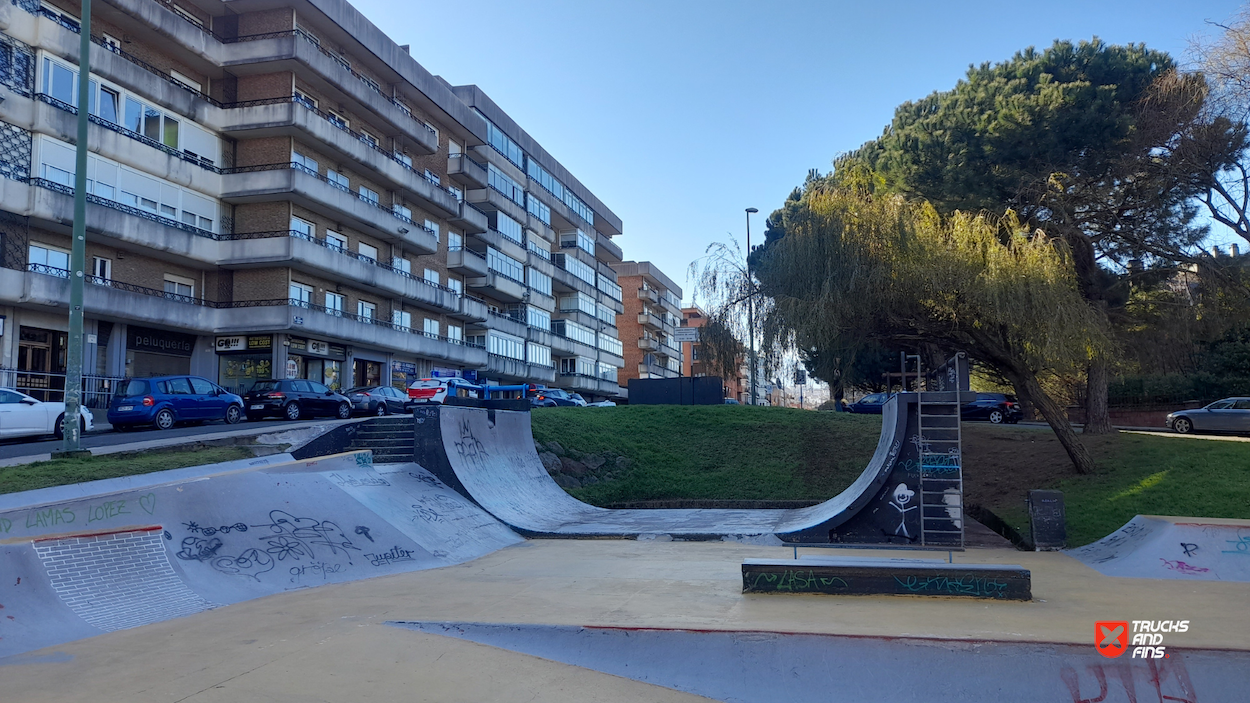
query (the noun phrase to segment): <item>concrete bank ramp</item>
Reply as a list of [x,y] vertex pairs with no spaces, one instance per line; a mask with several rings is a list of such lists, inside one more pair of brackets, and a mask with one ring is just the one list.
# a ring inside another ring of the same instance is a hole
[[[916,460],[920,443],[915,440],[916,394],[902,394],[886,404],[877,451],[856,481],[839,495],[815,506],[790,510],[677,509],[604,509],[578,501],[556,484],[545,469],[535,449],[529,412],[490,410],[453,406],[420,407],[415,411],[417,463],[521,533],[534,536],[579,537],[669,535],[680,538],[720,538],[738,536],[775,535],[783,541],[799,542],[919,545],[920,521],[918,482],[920,468]],[[939,513],[927,512],[928,521],[949,520],[948,534],[954,534],[956,549],[962,516],[958,507]]]
[[138,626],[283,591],[465,562],[523,539],[415,464],[373,465],[367,450],[301,461],[282,455],[0,496],[0,658],[114,630]]
[[1139,515],[1102,540],[1065,552],[1103,574],[1117,577],[1250,582],[1250,520],[1171,517]]

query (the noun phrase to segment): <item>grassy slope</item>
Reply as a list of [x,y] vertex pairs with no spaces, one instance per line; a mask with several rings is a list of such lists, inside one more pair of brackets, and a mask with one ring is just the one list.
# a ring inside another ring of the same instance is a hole
[[597,504],[631,501],[691,498],[704,499],[823,500],[836,494],[857,478],[876,447],[881,419],[874,417],[738,406],[623,406],[614,408],[552,408],[533,411],[534,436],[539,442],[559,441],[564,447],[589,453],[608,452],[631,458],[633,464],[626,478],[570,491],[578,498]]
[[246,447],[231,446],[203,448],[189,451],[167,451],[113,454],[79,459],[62,459],[0,468],[0,493],[10,493],[86,481],[126,476],[254,457],[253,451]]
[[[856,478],[875,449],[881,421],[875,417],[736,406],[625,406],[616,408],[560,408],[533,412],[534,438],[589,453],[610,452],[631,458],[633,465],[625,478],[570,491],[577,497],[595,504],[662,499],[828,499]],[[1070,545],[1081,545],[1105,536],[1139,513],[1221,518],[1250,518],[1250,443],[1123,434],[1084,438],[1101,469],[1094,476],[1078,477],[1052,434],[1047,428],[995,427],[982,423],[964,423],[967,501],[988,507],[1022,533],[1028,534],[1024,498],[1030,488],[1058,488],[1066,493]]]

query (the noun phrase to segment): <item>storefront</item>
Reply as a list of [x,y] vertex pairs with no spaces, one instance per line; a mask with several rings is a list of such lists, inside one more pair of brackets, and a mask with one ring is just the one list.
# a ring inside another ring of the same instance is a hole
[[417,363],[394,360],[391,363],[391,385],[400,390],[406,392],[409,385],[413,381],[420,378]]
[[21,326],[19,331],[17,373],[14,386],[43,401],[62,401],[67,353],[67,332],[25,326]]
[[305,379],[323,383],[331,389],[341,389],[343,366],[346,360],[346,351],[345,347],[318,340],[290,337],[288,341],[286,366],[283,377]]
[[128,325],[127,332],[127,352],[126,365],[127,375],[131,377],[142,377],[184,374],[190,374],[191,357],[195,347],[196,336],[192,335]]
[[249,391],[256,381],[273,378],[272,358],[273,346],[273,335],[236,335],[216,337],[214,347],[218,360],[218,383],[227,390],[241,395]]

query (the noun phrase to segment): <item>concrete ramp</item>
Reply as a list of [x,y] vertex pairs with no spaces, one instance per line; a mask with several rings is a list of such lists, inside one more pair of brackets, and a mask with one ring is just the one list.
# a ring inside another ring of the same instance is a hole
[[1189,518],[1138,515],[1118,530],[1099,541],[1065,552],[1105,575],[1117,577],[1250,582],[1250,520]]
[[[919,545],[920,524],[919,489],[920,468],[915,394],[901,394],[885,405],[881,434],[875,454],[856,481],[836,497],[809,508],[786,510],[666,509],[608,510],[577,501],[554,482],[538,457],[531,432],[530,413],[449,406],[431,406],[416,409],[416,462],[518,532],[533,536],[574,537],[621,537],[665,535],[688,539],[718,539],[723,537],[773,535],[786,542]],[[947,520],[954,548],[960,548],[961,511],[928,512],[927,521]]]
[[523,540],[515,533],[415,464],[373,465],[367,450],[302,461],[283,455],[0,496],[0,658],[113,630],[134,627],[288,590],[460,563]]

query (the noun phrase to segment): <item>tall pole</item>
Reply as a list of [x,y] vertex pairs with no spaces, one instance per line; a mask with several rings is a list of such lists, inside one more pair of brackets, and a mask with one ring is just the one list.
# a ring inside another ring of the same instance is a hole
[[747,256],[746,267],[749,291],[748,296],[749,356],[749,382],[750,386],[749,405],[757,405],[756,384],[757,363],[754,336],[754,282],[751,270],[750,215],[759,211],[755,207],[750,207],[745,209],[746,215],[746,228]]
[[77,131],[74,211],[70,263],[70,289],[67,364],[64,395],[65,405],[63,432],[63,452],[69,455],[81,451],[79,415],[81,411],[83,358],[83,317],[85,250],[85,221],[88,153],[89,75],[89,56],[91,44],[91,0],[81,0],[80,51],[78,80]]

